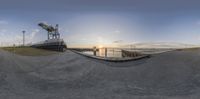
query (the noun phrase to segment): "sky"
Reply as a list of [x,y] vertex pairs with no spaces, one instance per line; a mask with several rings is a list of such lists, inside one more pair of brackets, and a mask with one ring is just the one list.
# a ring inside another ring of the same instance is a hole
[[6,46],[16,44],[22,44],[22,31],[25,30],[26,32],[26,43],[35,43],[41,41],[47,40],[47,32],[37,25],[40,22],[44,22],[54,26],[54,25],[59,24],[59,29],[61,36],[61,38],[65,40],[69,47],[77,46],[82,47],[86,46],[90,47],[95,45],[112,46],[120,44],[145,43],[146,42],[150,43],[153,42],[169,42],[178,43],[195,44],[200,45],[200,1],[198,0],[0,0],[0,46]]

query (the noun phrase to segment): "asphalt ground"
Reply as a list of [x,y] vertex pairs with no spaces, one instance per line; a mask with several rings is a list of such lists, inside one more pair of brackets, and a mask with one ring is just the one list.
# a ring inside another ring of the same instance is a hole
[[119,63],[102,61],[89,58],[83,56],[70,51],[62,53],[45,56],[21,56],[16,54],[10,53],[6,51],[0,50],[0,99],[200,99],[200,50],[196,49],[197,50],[192,50],[172,51],[159,54],[153,55],[149,58],[139,60]]

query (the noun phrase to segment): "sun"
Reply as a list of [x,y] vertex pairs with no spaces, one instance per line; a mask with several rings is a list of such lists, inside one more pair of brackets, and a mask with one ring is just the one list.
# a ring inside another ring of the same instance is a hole
[[103,48],[103,45],[98,45],[98,48]]

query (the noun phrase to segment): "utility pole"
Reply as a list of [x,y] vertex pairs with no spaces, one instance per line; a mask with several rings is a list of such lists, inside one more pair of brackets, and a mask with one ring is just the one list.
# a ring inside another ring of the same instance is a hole
[[23,35],[23,46],[25,46],[25,32],[27,31],[22,31]]

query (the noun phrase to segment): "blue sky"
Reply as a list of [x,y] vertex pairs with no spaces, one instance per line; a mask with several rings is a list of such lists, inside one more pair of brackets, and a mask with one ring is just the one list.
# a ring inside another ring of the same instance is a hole
[[6,1],[0,0],[0,39],[1,45],[12,45],[13,43],[18,44],[22,44],[22,35],[21,31],[26,30],[27,43],[33,42],[33,43],[41,41],[46,40],[46,32],[36,25],[40,22],[45,22],[52,25],[59,24],[62,37],[70,46],[82,46],[105,45],[111,45],[117,41],[127,44],[131,43],[150,42],[173,42],[193,44],[200,44],[200,12],[199,14],[200,6],[200,1],[196,0],[14,0],[4,0]]

